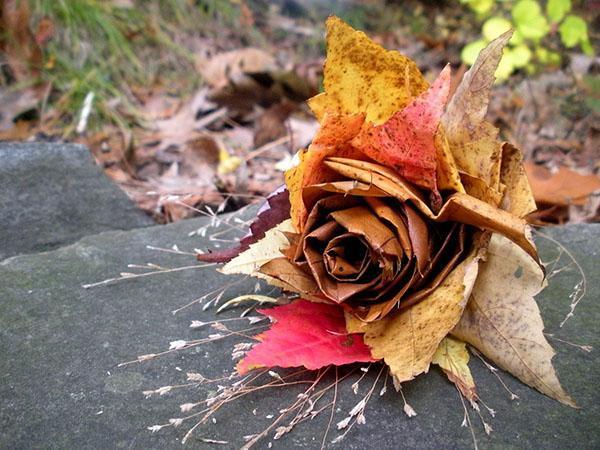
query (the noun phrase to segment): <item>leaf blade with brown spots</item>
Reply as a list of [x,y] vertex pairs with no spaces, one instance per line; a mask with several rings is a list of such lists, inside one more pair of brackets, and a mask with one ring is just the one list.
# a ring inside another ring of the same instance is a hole
[[569,406],[576,407],[575,402],[562,388],[552,365],[551,360],[555,353],[543,334],[544,325],[534,297],[542,288],[544,277],[538,266],[517,247],[500,235],[493,235],[488,248],[487,260],[481,264],[480,271],[467,307],[460,321],[452,332],[458,338],[472,345],[502,368],[541,392]]

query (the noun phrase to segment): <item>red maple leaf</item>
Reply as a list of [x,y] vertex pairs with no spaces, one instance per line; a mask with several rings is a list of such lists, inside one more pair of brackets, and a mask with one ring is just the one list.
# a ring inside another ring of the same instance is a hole
[[304,367],[310,370],[315,370],[328,365],[341,365],[357,362],[370,362],[375,361],[371,356],[370,349],[363,341],[361,334],[347,334],[343,310],[338,306],[298,299],[290,304],[258,311],[275,321],[269,330],[257,336],[260,342],[254,346],[237,366],[238,373],[243,374],[252,369],[263,367]]
[[449,94],[450,78],[450,67],[446,66],[429,89],[415,99],[402,110],[397,112],[386,122],[379,126],[365,126],[359,135],[353,140],[352,144],[364,152],[367,156],[380,163],[393,168],[401,175],[418,185],[437,192],[436,173],[436,159],[435,136]]

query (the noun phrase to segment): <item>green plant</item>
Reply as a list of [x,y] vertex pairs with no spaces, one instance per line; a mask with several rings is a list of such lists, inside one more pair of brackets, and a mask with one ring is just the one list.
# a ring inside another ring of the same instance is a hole
[[565,48],[573,48],[579,46],[585,54],[592,55],[594,52],[588,36],[587,23],[580,17],[571,13],[572,7],[571,0],[547,0],[544,11],[539,0],[460,0],[476,13],[483,21],[481,38],[466,45],[461,52],[461,60],[471,66],[480,52],[491,40],[510,29],[514,29],[514,33],[499,65],[496,75],[499,80],[505,80],[515,71],[523,68],[532,73],[538,65],[559,65],[561,61],[560,53],[548,46],[549,41],[548,37],[557,34]]

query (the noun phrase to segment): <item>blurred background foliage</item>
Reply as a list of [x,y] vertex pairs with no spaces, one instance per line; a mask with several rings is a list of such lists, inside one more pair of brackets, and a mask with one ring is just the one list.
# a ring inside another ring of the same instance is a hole
[[594,55],[594,50],[590,41],[587,23],[581,16],[574,14],[572,0],[547,0],[546,5],[537,0],[504,1],[500,0],[460,0],[474,12],[482,23],[481,38],[469,43],[462,49],[461,58],[468,65],[472,65],[478,54],[489,42],[510,29],[515,31],[496,73],[499,80],[506,80],[514,71],[525,68],[528,73],[533,73],[541,66],[560,66],[562,60],[561,51],[578,47],[587,55]]

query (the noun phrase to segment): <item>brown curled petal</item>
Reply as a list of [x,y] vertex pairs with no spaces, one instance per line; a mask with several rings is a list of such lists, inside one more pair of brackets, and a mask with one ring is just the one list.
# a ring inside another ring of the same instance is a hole
[[331,213],[331,217],[338,223],[350,232],[363,237],[374,251],[380,254],[384,254],[400,258],[403,254],[402,249],[398,240],[392,231],[376,218],[370,210],[363,206],[359,206],[339,211],[335,211]]
[[[430,252],[430,259],[426,270],[422,274],[424,283],[426,281],[430,273],[440,266],[439,265],[443,263],[443,257],[453,254],[460,239],[465,239],[466,235],[465,229],[465,225],[456,223],[452,223],[450,230],[446,234],[441,243],[437,242]],[[418,287],[423,283],[421,282],[414,287]]]
[[268,275],[282,282],[283,284],[288,286],[287,289],[292,292],[295,292],[310,300],[319,299],[324,299],[318,286],[313,277],[294,264],[287,258],[277,258],[268,262],[260,267],[259,271],[264,274]]
[[352,234],[347,233],[336,237],[329,242],[324,252],[325,265],[329,274],[338,281],[357,281],[363,276],[369,267],[372,260],[370,256],[369,249],[361,243],[359,238]]
[[458,249],[449,262],[443,266],[439,272],[435,276],[431,282],[427,287],[407,296],[399,305],[399,310],[404,310],[424,299],[434,291],[444,280],[451,271],[460,263],[467,251],[465,243],[466,237],[464,233],[461,233],[458,244]]
[[[300,239],[303,240],[306,233],[321,225],[328,215],[330,211],[342,208],[346,208],[358,205],[360,204],[360,199],[352,196],[333,195],[319,200],[314,206],[308,216],[305,226],[305,232]],[[299,245],[293,259],[295,263],[303,264],[302,245]]]
[[366,197],[364,198],[375,197],[388,197],[390,195],[375,186],[353,180],[325,183],[313,185],[304,188],[302,196],[304,204],[309,210],[321,199],[332,194],[341,194],[345,196]]
[[417,260],[417,265],[418,269],[421,274],[425,271],[430,259],[429,240],[429,232],[426,224],[416,211],[412,207],[404,203],[403,208],[407,217],[409,233],[414,253]]
[[[323,257],[323,246],[327,244],[319,239],[326,234],[321,235],[321,233],[329,233],[333,223],[335,227],[340,227],[334,222],[330,222],[311,233],[304,239],[303,246],[303,253],[309,268],[317,284],[324,295],[336,303],[340,303],[357,294],[367,289],[377,282],[377,278],[362,283],[356,282],[340,282],[329,276]],[[324,245],[319,249],[318,243]],[[364,243],[365,247],[368,244]]]
[[324,164],[333,170],[353,180],[357,180],[377,187],[392,196],[397,198],[403,202],[409,200],[413,201],[417,205],[420,210],[429,210],[429,214],[432,214],[427,205],[423,194],[394,172],[380,165],[364,161],[346,158],[334,157],[325,159]]
[[391,298],[383,302],[371,306],[367,309],[362,311],[357,311],[356,314],[362,321],[369,322],[376,320],[386,315],[400,303],[402,298],[420,277],[415,265],[411,265],[411,269],[409,273],[410,278],[402,283],[400,283],[400,290]]
[[413,257],[413,251],[407,226],[405,222],[398,212],[392,208],[379,198],[371,197],[364,198],[377,217],[390,223],[395,229],[397,233],[397,236],[404,252],[409,259]]

